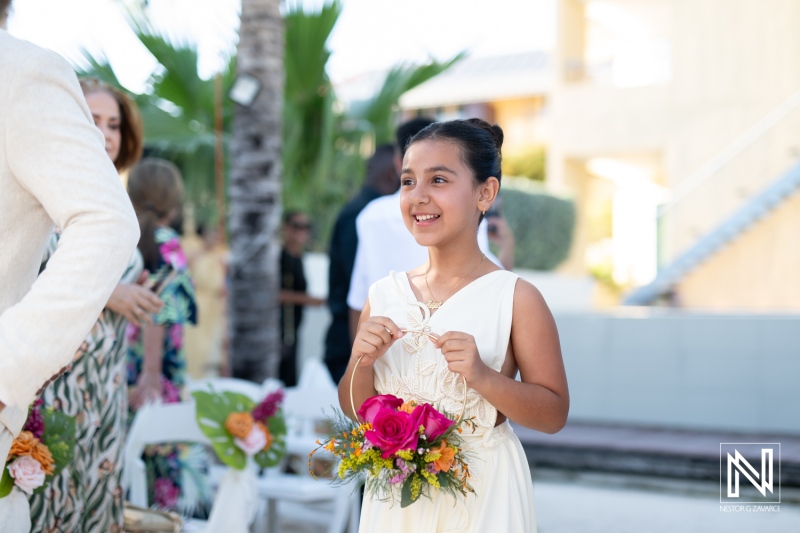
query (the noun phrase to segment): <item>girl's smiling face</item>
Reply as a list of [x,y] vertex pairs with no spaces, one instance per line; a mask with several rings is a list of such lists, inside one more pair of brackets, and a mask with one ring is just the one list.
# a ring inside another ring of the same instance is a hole
[[482,211],[488,209],[495,197],[499,184],[496,178],[490,178],[484,183],[477,183],[471,170],[464,162],[457,143],[444,140],[424,140],[413,143],[406,152],[401,175],[401,188],[400,205],[405,224],[420,245],[425,246],[439,245],[466,236],[474,239]]

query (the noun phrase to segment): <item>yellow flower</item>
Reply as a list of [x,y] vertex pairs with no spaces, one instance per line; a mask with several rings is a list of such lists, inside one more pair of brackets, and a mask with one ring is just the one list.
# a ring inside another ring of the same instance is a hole
[[228,415],[225,422],[225,429],[235,437],[241,439],[245,439],[251,432],[254,424],[254,420],[251,414],[246,412],[236,412]]

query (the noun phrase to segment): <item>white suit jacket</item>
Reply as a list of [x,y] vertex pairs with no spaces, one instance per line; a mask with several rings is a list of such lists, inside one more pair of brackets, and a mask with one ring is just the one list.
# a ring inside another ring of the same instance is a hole
[[[0,29],[0,400],[8,406],[0,412],[0,465],[4,464],[13,437],[20,431],[37,390],[72,360],[74,354],[98,317],[123,272],[138,241],[138,225],[130,203],[117,174],[104,149],[104,138],[94,125],[72,68],[60,56],[15,38]],[[41,276],[36,276],[53,223],[63,229],[58,248]]]

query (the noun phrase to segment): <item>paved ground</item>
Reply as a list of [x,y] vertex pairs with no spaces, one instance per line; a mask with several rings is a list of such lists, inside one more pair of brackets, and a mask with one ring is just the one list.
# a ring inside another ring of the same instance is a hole
[[548,473],[534,483],[539,533],[712,533],[716,532],[735,533],[794,533],[800,531],[800,504],[782,504],[778,513],[727,513],[720,511],[718,484],[698,481],[680,482],[655,478],[629,478],[609,474],[583,475],[571,480],[559,473]]
[[[539,533],[793,533],[800,532],[800,503],[781,504],[780,512],[764,513],[727,513],[720,511],[718,485],[700,481],[683,481],[604,474],[566,474],[561,471],[536,471],[534,486]],[[323,533],[324,529],[285,524],[280,533]]]

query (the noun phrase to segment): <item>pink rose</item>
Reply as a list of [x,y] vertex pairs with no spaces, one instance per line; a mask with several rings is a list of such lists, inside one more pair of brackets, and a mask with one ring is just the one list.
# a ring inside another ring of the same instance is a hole
[[403,402],[402,400],[392,395],[377,395],[366,399],[357,412],[357,413],[365,422],[372,423],[376,415],[380,410],[385,409],[395,411]]
[[419,432],[411,415],[402,411],[397,411],[387,408],[379,409],[372,422],[373,428],[365,433],[365,438],[382,451],[382,458],[388,458],[399,450],[416,449],[419,437]]
[[267,437],[263,431],[256,425],[253,425],[253,427],[248,435],[244,440],[237,438],[234,439],[234,443],[246,454],[250,456],[254,455],[263,450],[267,443]]
[[424,434],[428,442],[432,442],[447,431],[454,423],[454,422],[439,412],[429,404],[424,403],[415,407],[411,415],[415,423],[415,428],[419,428],[420,425],[424,427]]
[[12,478],[14,478],[16,486],[29,495],[37,488],[42,486],[45,481],[45,474],[38,461],[29,456],[21,456],[14,460],[8,467],[9,472]]

